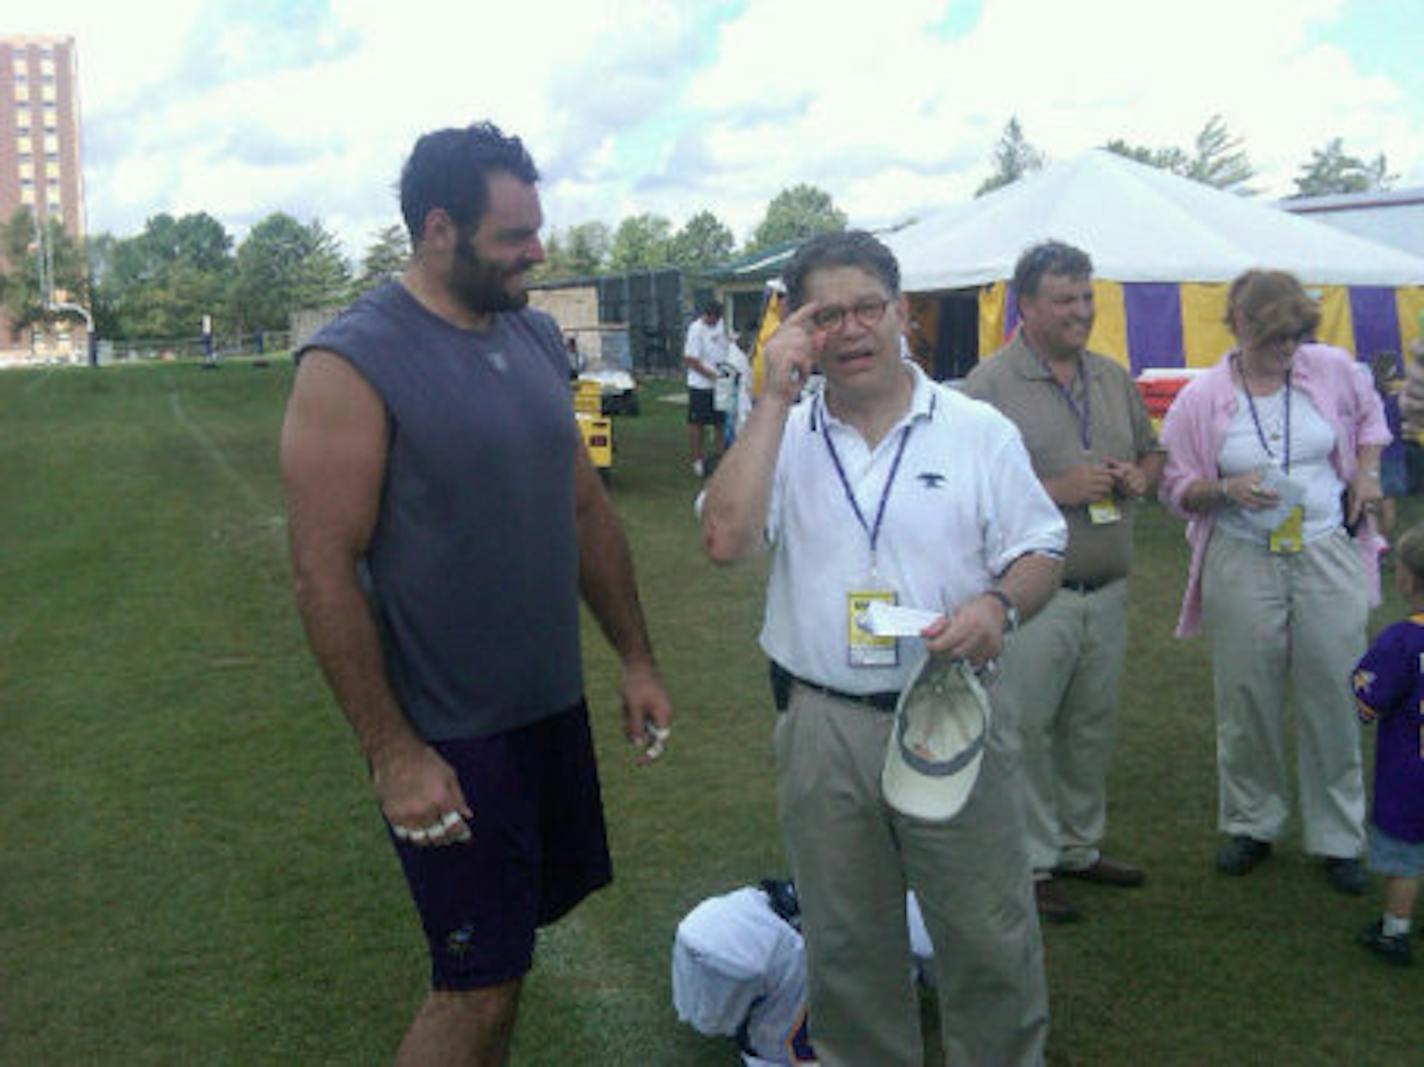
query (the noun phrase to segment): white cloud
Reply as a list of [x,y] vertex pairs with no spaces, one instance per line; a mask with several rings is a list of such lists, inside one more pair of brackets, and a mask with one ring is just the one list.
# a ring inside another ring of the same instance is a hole
[[948,6],[940,0],[889,0],[852,8],[811,0],[746,0],[741,4],[534,0],[515,6],[441,2],[226,0],[127,6],[100,0],[49,0],[44,24],[17,28],[73,33],[78,38],[85,122],[90,227],[131,234],[156,211],[208,210],[236,233],[271,210],[320,216],[358,257],[373,231],[397,218],[393,188],[403,157],[420,131],[488,116],[526,140],[543,170],[546,217],[557,227],[654,210],[678,223],[710,207],[744,239],[778,190],[802,180],[821,185],[855,221],[881,222],[947,199],[966,198],[990,171],[990,153],[1009,116],[1018,116],[1030,141],[1060,159],[1115,137],[1153,146],[1184,145],[1217,112],[1249,151],[1263,193],[1281,196],[1312,148],[1339,134],[1357,156],[1385,153],[1407,182],[1424,183],[1424,102],[1402,93],[1386,71],[1328,41],[1331,19],[1369,17],[1339,0],[1199,0],[1186,9],[1118,0],[1047,4],[1031,0],[986,0],[973,30],[956,37],[941,32]]

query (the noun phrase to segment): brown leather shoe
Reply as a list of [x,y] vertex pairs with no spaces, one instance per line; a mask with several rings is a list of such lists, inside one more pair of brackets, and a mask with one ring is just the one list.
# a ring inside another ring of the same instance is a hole
[[1082,914],[1072,902],[1063,894],[1052,878],[1035,881],[1034,886],[1037,909],[1041,920],[1054,923],[1066,923],[1077,922],[1082,918]]
[[1143,885],[1146,879],[1145,872],[1140,868],[1126,862],[1112,859],[1101,854],[1095,863],[1085,868],[1077,869],[1056,868],[1054,872],[1055,877],[1075,878],[1081,880],[1114,887],[1133,888]]

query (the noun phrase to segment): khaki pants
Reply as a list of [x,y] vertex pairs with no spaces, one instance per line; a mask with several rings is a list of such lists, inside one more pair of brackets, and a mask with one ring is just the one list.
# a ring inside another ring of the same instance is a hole
[[1003,1067],[1041,1063],[1048,1022],[1041,942],[1022,836],[1017,777],[1001,745],[990,742],[974,792],[957,818],[931,824],[899,815],[881,799],[880,774],[894,716],[797,686],[775,729],[778,809],[800,901],[807,948],[810,1036],[823,1067],[918,1067],[922,1062],[922,1043],[904,907],[906,886],[915,889],[935,951],[946,1064]]
[[1058,867],[1081,869],[1096,863],[1107,820],[1106,786],[1119,704],[1119,687],[1126,647],[1127,581],[1119,579],[1087,594],[1063,588],[1010,640],[1001,660],[1002,674],[991,692],[1004,721],[1017,729],[1025,782],[1025,826],[1029,862],[1038,877]]
[[1287,686],[1293,691],[1296,712],[1298,785],[1306,851],[1321,856],[1356,857],[1363,851],[1365,806],[1359,733],[1349,675],[1365,648],[1367,604],[1363,571],[1354,546],[1342,531],[1305,546],[1301,553],[1272,555],[1265,547],[1217,532],[1208,546],[1203,571],[1203,624],[1210,638],[1216,704],[1220,831],[1271,842],[1281,835],[1290,810],[1282,727]]

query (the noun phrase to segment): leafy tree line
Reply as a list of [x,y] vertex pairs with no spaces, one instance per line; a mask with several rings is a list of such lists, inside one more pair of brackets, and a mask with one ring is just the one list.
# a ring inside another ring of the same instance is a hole
[[[362,291],[404,270],[410,245],[403,226],[395,223],[377,232],[354,270],[342,254],[338,241],[317,219],[304,223],[281,211],[260,220],[238,244],[219,221],[204,211],[180,216],[156,214],[134,236],[93,235],[83,251],[57,223],[48,231],[53,289],[91,308],[100,337],[125,340],[196,336],[205,315],[211,315],[221,335],[286,330],[294,310],[343,304]],[[533,274],[548,279],[671,266],[694,274],[737,253],[731,229],[709,210],[701,210],[676,231],[668,218],[648,212],[626,218],[613,230],[601,222],[584,222],[547,235],[545,261]],[[30,208],[22,208],[0,226],[0,300],[17,332],[48,319],[39,273],[38,232]],[[742,251],[748,252],[846,225],[846,217],[823,189],[799,184],[779,193]]]
[[[1256,175],[1241,138],[1231,135],[1221,115],[1211,115],[1188,149],[1176,146],[1153,147],[1132,144],[1118,137],[1101,146],[1111,152],[1223,190],[1254,196],[1259,191],[1246,184]],[[1342,138],[1336,136],[1312,151],[1310,158],[1301,164],[1295,180],[1296,190],[1289,199],[1321,195],[1370,192],[1390,189],[1399,177],[1390,173],[1384,153],[1368,161],[1344,152]],[[976,190],[976,197],[1005,186],[1044,166],[1048,157],[1029,143],[1017,118],[1010,118],[991,155],[993,171]]]
[[611,231],[601,222],[587,222],[552,232],[545,243],[546,261],[535,273],[540,278],[574,277],[649,268],[677,268],[693,274],[741,253],[757,252],[791,240],[846,228],[847,215],[836,207],[830,194],[815,186],[802,183],[783,190],[769,203],[766,213],[742,249],[737,250],[732,230],[711,211],[704,209],[691,216],[680,229],[674,230],[671,220],[657,213],[643,213],[625,218]]

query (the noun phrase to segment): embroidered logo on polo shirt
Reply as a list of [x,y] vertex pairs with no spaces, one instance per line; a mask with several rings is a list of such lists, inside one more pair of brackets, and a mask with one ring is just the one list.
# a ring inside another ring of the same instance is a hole
[[931,471],[924,471],[915,476],[927,489],[940,489],[946,480],[946,476],[940,473]]

